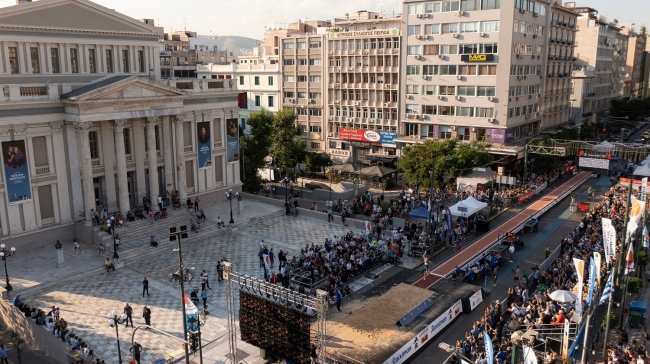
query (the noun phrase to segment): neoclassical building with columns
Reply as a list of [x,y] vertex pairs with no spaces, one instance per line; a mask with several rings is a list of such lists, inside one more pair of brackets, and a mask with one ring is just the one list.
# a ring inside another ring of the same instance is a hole
[[[239,162],[232,154],[233,143],[228,143],[227,121],[238,118],[236,83],[232,80],[209,80],[190,79],[160,80],[160,63],[158,43],[159,29],[86,0],[41,0],[0,9],[0,109],[0,142],[2,146],[3,168],[0,174],[0,239],[19,237],[27,243],[55,238],[51,233],[56,228],[57,237],[83,236],[90,222],[89,212],[100,202],[111,211],[131,211],[141,205],[145,196],[153,199],[152,207],[157,208],[155,197],[164,191],[178,190],[182,200],[199,194],[204,202],[224,196],[222,190],[240,187]],[[209,147],[199,142],[197,123],[210,134]],[[199,143],[204,158],[199,164]]]

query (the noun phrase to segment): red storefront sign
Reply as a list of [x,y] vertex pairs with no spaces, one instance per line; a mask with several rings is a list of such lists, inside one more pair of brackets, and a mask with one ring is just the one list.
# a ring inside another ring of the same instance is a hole
[[381,141],[381,136],[378,132],[370,130],[366,130],[350,128],[345,128],[339,127],[339,137],[340,139],[356,141],[368,142],[372,142],[376,143]]

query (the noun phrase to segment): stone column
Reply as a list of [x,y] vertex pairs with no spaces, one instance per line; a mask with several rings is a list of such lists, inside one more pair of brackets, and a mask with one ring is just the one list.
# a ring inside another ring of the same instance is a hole
[[159,211],[157,200],[159,193],[159,179],[157,165],[157,154],[156,145],[155,124],[159,117],[147,117],[146,126],[147,150],[149,177],[149,188],[151,201],[151,209],[155,211]]
[[171,122],[170,124],[171,116],[163,116],[162,119],[162,133],[163,141],[162,143],[163,149],[165,177],[165,184],[166,182],[165,190],[174,190],[173,173],[173,163],[171,137]]
[[[113,122],[114,128],[115,149],[117,173],[118,196],[119,208],[124,215],[128,211],[130,211],[130,205],[128,187],[128,185],[126,161],[123,126],[127,120],[125,119],[118,119]],[[112,176],[108,176],[107,178],[112,178]],[[107,181],[108,183],[112,181]]]
[[85,223],[88,227],[92,225],[90,213],[90,210],[96,208],[95,203],[92,166],[91,159],[89,139],[89,129],[92,125],[92,122],[77,122],[76,125],[80,141],[80,149],[81,149],[79,165],[81,170],[83,191],[83,195],[85,219]]
[[177,189],[179,192],[181,203],[184,203],[187,198],[186,183],[184,147],[183,122],[183,115],[178,115],[174,117],[176,145],[176,165]]

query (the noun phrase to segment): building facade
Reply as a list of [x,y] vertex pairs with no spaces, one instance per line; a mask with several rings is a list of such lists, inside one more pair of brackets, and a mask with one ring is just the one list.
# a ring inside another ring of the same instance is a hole
[[641,96],[643,88],[642,72],[643,58],[646,46],[646,37],[635,32],[629,28],[625,28],[621,31],[628,36],[628,42],[625,72],[625,79],[626,87],[629,88],[629,93],[627,93],[630,97],[637,98]]
[[336,162],[352,161],[367,164],[374,161],[390,164],[397,156],[395,140],[398,126],[400,51],[402,17],[386,18],[375,12],[360,11],[354,17],[336,18],[328,29],[327,42],[327,134],[328,138],[327,151]]
[[188,31],[176,31],[164,34],[160,42],[161,77],[164,79],[169,78],[195,78],[197,65],[216,64],[227,64],[235,58],[226,51],[217,49],[216,37],[199,36],[196,32]]
[[[79,237],[91,231],[75,221],[90,223],[90,210],[102,203],[111,211],[130,211],[141,205],[144,197],[154,200],[163,191],[179,190],[181,198],[239,186],[239,153],[228,139],[232,123],[237,130],[237,85],[231,80],[174,80],[160,81],[159,32],[156,28],[86,0],[42,0],[0,9],[1,44],[0,81],[5,92],[0,104],[0,139],[6,162],[0,177],[0,227],[2,237],[29,233],[34,236],[54,228],[63,236],[75,234]],[[205,130],[212,137],[207,140],[201,136]],[[199,148],[199,143],[209,143],[208,149]]]

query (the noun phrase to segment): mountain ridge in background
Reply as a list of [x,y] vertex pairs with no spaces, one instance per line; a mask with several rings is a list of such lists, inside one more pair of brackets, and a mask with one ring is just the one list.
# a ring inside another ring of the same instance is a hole
[[[234,52],[235,55],[239,54],[239,49],[244,49],[251,50],[262,41],[251,38],[239,36],[227,35],[217,35],[217,39],[215,41],[217,45],[219,50],[226,50],[230,52]],[[199,37],[210,37],[202,35]]]

